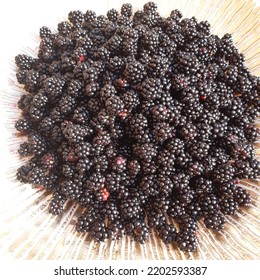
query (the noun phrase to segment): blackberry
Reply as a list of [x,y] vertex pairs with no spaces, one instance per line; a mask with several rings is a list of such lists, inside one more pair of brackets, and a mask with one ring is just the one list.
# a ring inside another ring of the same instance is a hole
[[94,221],[92,225],[89,233],[92,238],[96,241],[100,241],[104,242],[108,237],[108,232],[107,227],[106,227],[104,222],[100,220],[96,220],[98,221]]
[[225,220],[225,218],[223,214],[218,212],[211,214],[205,216],[204,222],[207,228],[212,229],[214,229],[218,231],[222,230],[224,226]]
[[155,141],[160,143],[163,142],[168,139],[172,138],[174,134],[173,130],[168,123],[164,122],[160,123],[155,123],[157,124],[153,126],[152,134]]
[[150,229],[151,228],[159,228],[165,223],[166,219],[164,214],[161,210],[153,209],[153,207],[150,208],[147,214],[147,223]]
[[20,146],[18,150],[19,155],[22,156],[28,156],[32,155],[32,151],[31,146],[29,143],[25,142],[21,144],[20,145]]
[[145,79],[139,87],[139,91],[143,98],[147,100],[154,100],[161,97],[162,93],[162,87],[161,83],[159,79],[151,78],[147,78],[149,79]]
[[134,240],[142,244],[144,244],[147,239],[148,239],[149,233],[147,228],[145,224],[141,219],[136,218],[126,224],[126,226],[125,230],[126,234],[134,238]]
[[204,214],[210,214],[215,213],[215,211],[219,210],[219,201],[216,195],[212,193],[208,194],[204,193],[199,198],[199,203],[202,210]]
[[28,182],[34,185],[42,185],[43,181],[44,181],[45,173],[43,169],[39,167],[35,167],[37,168],[33,168],[28,174]]
[[171,201],[169,205],[169,210],[168,208],[167,213],[170,217],[175,218],[179,218],[185,215],[185,208],[183,204],[179,201],[177,200],[173,200],[175,201]]
[[83,191],[82,186],[79,184],[77,184],[71,180],[67,180],[63,182],[61,187],[62,193],[63,194],[64,194],[67,199],[69,199],[73,200],[78,199],[81,195]]
[[186,141],[191,140],[195,138],[197,134],[196,128],[192,123],[188,123],[180,129],[180,136]]
[[48,27],[44,26],[40,28],[39,33],[39,34],[42,39],[45,38],[51,37],[52,33],[50,29]]
[[120,220],[116,220],[112,222],[108,225],[107,230],[108,228],[108,234],[109,238],[111,238],[113,240],[118,240],[122,238],[124,233],[124,227],[123,223]]
[[234,167],[230,165],[226,164],[222,165],[221,164],[218,168],[214,169],[213,173],[213,177],[215,181],[220,182],[220,183],[227,182],[233,179],[235,171]]
[[220,210],[221,212],[226,215],[231,215],[235,214],[238,208],[238,204],[232,197],[224,196],[219,200]]
[[66,201],[66,200],[65,196],[57,192],[53,194],[53,196],[49,206],[49,212],[54,215],[58,215],[62,213],[63,212],[63,208]]
[[22,70],[31,70],[35,62],[35,60],[31,57],[27,55],[21,54],[20,54],[15,57],[15,62],[17,66],[18,67]]
[[180,250],[188,252],[192,252],[197,250],[198,245],[197,243],[197,239],[195,235],[195,233],[188,231],[179,231],[176,238],[176,243],[177,243],[180,249]]
[[68,17],[68,19],[74,26],[79,27],[80,25],[83,21],[84,17],[82,12],[78,10],[74,11],[69,12]]
[[234,198],[235,202],[237,202],[239,206],[249,206],[251,203],[252,202],[251,195],[245,190],[240,187],[238,187],[233,193],[233,200]]
[[131,16],[133,12],[133,8],[131,4],[129,3],[125,3],[127,4],[123,4],[121,8],[121,15],[128,17],[132,17]]
[[136,217],[141,214],[141,209],[139,201],[136,199],[125,199],[121,201],[120,210],[120,214],[121,212],[122,217],[128,219]]
[[76,225],[76,230],[79,232],[89,232],[95,220],[95,218],[91,213],[87,212],[85,213],[83,213],[78,219]]
[[110,21],[115,22],[116,22],[119,16],[119,12],[118,14],[117,10],[113,9],[109,10],[107,13],[107,17]]
[[27,133],[31,131],[32,127],[32,122],[31,124],[30,120],[26,119],[20,119],[16,121],[15,126],[16,130],[20,132],[27,132]]
[[121,100],[119,96],[118,96],[115,95],[110,97],[106,100],[105,105],[106,109],[110,115],[114,116],[119,114],[123,111],[124,107],[123,101]]
[[148,176],[146,175],[142,177],[142,178],[140,182],[140,188],[143,193],[148,196],[155,196],[159,194],[159,190],[157,185],[156,184],[156,176],[151,174]]
[[145,74],[145,69],[143,65],[140,62],[136,61],[132,61],[127,64],[124,72],[125,77],[129,83],[134,84],[141,82],[143,80],[146,73]]
[[176,229],[174,225],[165,223],[159,227],[157,231],[159,236],[165,244],[167,244],[171,243],[176,240],[177,233]]

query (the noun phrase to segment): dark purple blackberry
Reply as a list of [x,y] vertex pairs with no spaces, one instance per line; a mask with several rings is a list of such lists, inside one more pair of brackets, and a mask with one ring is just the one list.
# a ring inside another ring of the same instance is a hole
[[160,209],[154,209],[152,205],[150,210],[149,208],[149,215],[147,215],[147,223],[150,229],[151,228],[157,228],[164,224],[166,220],[165,215]]
[[210,180],[204,177],[200,177],[196,179],[195,180],[193,184],[194,185],[193,187],[196,193],[196,194],[211,193],[213,190],[213,182]]
[[16,121],[15,126],[16,130],[20,132],[26,132],[26,133],[30,132],[32,128],[32,124],[30,120],[26,119],[20,119]]
[[95,218],[91,213],[87,212],[85,213],[83,213],[78,219],[76,225],[76,230],[79,232],[89,232],[95,220]]
[[189,141],[195,138],[197,134],[196,128],[192,123],[188,123],[180,129],[180,136],[185,140],[183,141],[188,141],[189,139]]
[[160,238],[165,244],[167,244],[171,243],[176,240],[177,232],[175,226],[171,224],[164,223],[159,227],[158,227],[157,231]]
[[22,70],[28,70],[32,69],[33,66],[35,62],[35,59],[27,55],[23,54],[20,54],[15,57],[15,62],[18,68],[20,68]]
[[45,174],[44,170],[40,167],[36,167],[34,168],[28,173],[28,177],[27,178],[29,183],[33,184],[34,185],[42,185],[42,184],[44,180]]
[[123,102],[119,96],[118,96],[115,95],[108,98],[105,103],[105,107],[107,111],[111,116],[115,116],[119,114],[124,111],[124,106]]
[[78,199],[81,195],[83,191],[82,185],[76,183],[71,180],[67,180],[63,182],[61,187],[62,193],[68,199],[73,200]]
[[209,194],[205,193],[201,195],[200,195],[199,199],[199,203],[202,210],[204,214],[210,214],[215,213],[215,211],[219,210],[219,201],[217,197],[217,196],[212,193]]
[[121,201],[120,208],[120,212],[122,217],[126,219],[128,219],[136,217],[140,214],[142,210],[141,209],[139,201],[137,199],[133,198],[134,199],[125,199]]
[[52,33],[50,29],[48,27],[44,26],[42,27],[41,27],[39,31],[39,35],[42,39],[45,38],[51,37]]
[[220,165],[219,167],[214,169],[213,174],[213,179],[218,182],[223,183],[223,182],[227,182],[233,179],[235,171],[234,167],[232,165],[224,164],[225,165]]
[[161,143],[167,140],[167,139],[171,139],[174,135],[174,129],[171,127],[170,127],[169,123],[163,122],[159,123],[157,123],[154,125],[153,126],[152,132],[153,138],[156,142]]
[[148,175],[144,175],[141,180],[140,183],[140,189],[145,195],[150,196],[155,196],[159,194],[159,190],[157,185],[156,182],[156,176],[154,175],[149,174],[149,177]]
[[89,233],[93,240],[98,241],[104,242],[108,237],[108,231],[107,227],[106,227],[104,222],[100,220],[95,220],[92,225]]
[[170,17],[175,21],[177,22],[182,18],[182,14],[181,11],[177,10],[179,9],[174,9],[176,10],[172,10],[170,13]]
[[125,3],[127,4],[123,4],[121,8],[121,15],[128,17],[131,17],[133,12],[133,8],[131,4],[129,3]]
[[149,79],[145,79],[139,87],[139,89],[138,87],[139,92],[143,98],[150,101],[150,100],[154,100],[161,97],[162,95],[162,87],[160,79],[152,78],[147,78]]
[[210,146],[208,143],[204,142],[195,141],[188,144],[188,150],[191,156],[196,159],[199,160],[207,156]]
[[249,206],[252,202],[251,195],[245,190],[240,187],[239,187],[237,188],[233,191],[233,200],[234,198],[235,202],[237,202],[239,206]]
[[83,21],[84,17],[82,12],[78,10],[74,10],[76,11],[70,11],[68,15],[68,20],[76,27],[80,27],[80,25]]
[[218,212],[210,214],[209,214],[205,216],[204,222],[207,228],[212,229],[214,229],[218,231],[222,230],[224,226],[225,220],[225,218],[223,214]]
[[131,84],[135,84],[141,82],[144,78],[146,74],[144,66],[139,62],[137,61],[132,61],[127,64],[126,63],[126,67],[124,73],[126,80]]
[[46,79],[44,83],[44,88],[47,94],[47,96],[49,96],[52,101],[54,101],[59,97],[62,95],[63,88],[65,83],[64,80],[61,79],[56,77],[51,77],[47,79]]
[[109,10],[107,13],[107,17],[110,21],[115,22],[116,22],[119,16],[119,14],[117,10],[113,9]]
[[49,212],[54,215],[58,215],[62,213],[64,209],[64,205],[66,201],[66,197],[60,193],[56,192],[53,196],[51,201],[49,205]]
[[167,213],[170,217],[174,218],[178,218],[183,216],[184,214],[185,216],[185,208],[183,204],[180,201],[176,200],[172,200],[174,201],[170,201],[169,208],[168,207]]
[[186,231],[179,231],[176,238],[176,242],[180,249],[180,250],[188,252],[192,252],[196,251],[198,246],[197,241],[197,239],[194,232]]
[[119,220],[115,220],[109,224],[107,228],[108,232],[108,236],[113,240],[118,240],[122,238],[124,233],[124,227],[123,223]]
[[126,224],[126,228],[125,229],[126,235],[130,235],[129,236],[134,238],[134,240],[142,244],[144,244],[147,239],[148,239],[149,235],[148,229],[146,226],[144,221],[138,218],[135,218]]
[[223,214],[228,215],[232,215],[236,213],[238,208],[238,204],[233,198],[226,195],[227,196],[224,196],[219,200],[220,210]]

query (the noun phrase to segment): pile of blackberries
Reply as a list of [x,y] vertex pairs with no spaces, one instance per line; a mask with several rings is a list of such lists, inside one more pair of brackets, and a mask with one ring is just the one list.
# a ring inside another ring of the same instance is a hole
[[28,141],[21,144],[18,152],[23,157],[30,157],[27,163],[18,169],[17,177],[21,182],[43,187],[54,194],[49,208],[52,214],[61,214],[67,201],[72,200],[80,204],[85,211],[78,219],[76,229],[80,232],[87,232],[94,240],[119,239],[127,234],[142,244],[148,239],[150,230],[154,229],[165,244],[175,242],[183,251],[195,251],[197,247],[197,221],[201,219],[209,229],[221,230],[225,222],[225,215],[234,215],[240,206],[248,206],[251,202],[250,195],[239,184],[240,179],[254,179],[259,176],[260,166],[255,157],[253,142],[258,139],[259,131],[254,124],[259,112],[259,78],[251,75],[244,63],[244,57],[233,44],[231,34],[226,34],[221,38],[210,33],[210,24],[206,21],[198,22],[196,18],[182,18],[180,10],[173,10],[167,18],[161,17],[154,2],[147,2],[142,9],[134,13],[131,4],[123,4],[120,14],[114,9],[109,10],[106,16],[98,16],[92,11],[70,11],[67,21],[60,22],[55,33],[45,26],[40,29],[40,41],[37,59],[23,54],[16,55],[17,81],[24,86],[25,92],[17,103],[23,114],[14,127],[23,135],[28,135]]

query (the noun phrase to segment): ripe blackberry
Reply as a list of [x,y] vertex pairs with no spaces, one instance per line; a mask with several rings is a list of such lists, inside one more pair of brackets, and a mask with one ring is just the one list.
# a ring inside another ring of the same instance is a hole
[[220,183],[227,182],[233,179],[235,171],[234,167],[232,165],[224,164],[225,165],[221,165],[214,169],[213,173],[213,177],[215,181],[220,182]]
[[176,240],[177,233],[176,230],[175,226],[171,224],[164,223],[159,227],[157,231],[159,236],[165,244],[167,244],[171,243]]
[[136,217],[140,214],[142,210],[141,209],[140,204],[138,200],[134,198],[132,199],[128,198],[121,201],[120,208],[120,212],[122,217],[128,219]]
[[15,126],[16,130],[20,132],[25,132],[27,133],[31,131],[32,127],[32,122],[31,124],[30,120],[26,119],[20,119],[16,121]]
[[192,252],[196,251],[198,246],[197,241],[197,237],[196,239],[195,233],[188,231],[181,231],[177,233],[176,241],[180,249],[180,250],[188,252]]
[[116,22],[119,16],[119,14],[117,10],[113,9],[109,10],[107,13],[107,17],[110,21],[115,22]]
[[49,212],[54,215],[58,215],[62,213],[64,209],[63,208],[66,201],[66,200],[65,196],[58,192],[55,192],[53,196],[51,201],[49,205]]
[[204,222],[207,228],[212,229],[214,229],[218,231],[222,230],[224,226],[225,220],[225,218],[223,214],[219,212],[214,213],[210,214],[209,214],[205,216]]
[[172,138],[174,134],[173,128],[171,127],[170,127],[169,123],[163,122],[159,123],[156,123],[153,127],[152,132],[153,138],[156,142],[161,143],[167,140],[168,139]]
[[252,201],[251,196],[248,192],[240,187],[239,187],[235,189],[233,193],[233,197],[236,202],[237,202],[239,206],[248,206],[250,205]]
[[95,220],[95,218],[91,213],[87,212],[84,212],[78,219],[76,225],[76,230],[79,232],[89,232]]
[[170,201],[169,208],[167,211],[167,213],[170,217],[174,218],[178,218],[182,217],[185,213],[185,208],[183,204],[178,200],[172,200],[174,201]]
[[121,15],[128,17],[131,17],[133,12],[133,8],[131,4],[129,3],[125,3],[127,4],[123,4],[121,7]]
[[200,177],[194,180],[193,187],[196,193],[196,194],[211,193],[212,193],[213,189],[213,182],[210,180],[204,177]]
[[42,39],[45,38],[51,37],[52,33],[50,29],[48,27],[44,26],[40,28],[39,33],[39,34]]
[[109,224],[107,228],[108,230],[108,236],[113,240],[118,240],[122,238],[124,233],[124,226],[121,220],[115,220]]
[[223,214],[228,215],[232,215],[236,213],[238,208],[238,204],[233,198],[226,195],[219,200],[220,210]]
[[62,193],[68,199],[73,200],[78,199],[81,195],[83,191],[82,185],[81,184],[77,184],[71,180],[67,180],[63,182],[61,187]]
[[144,221],[140,219],[136,218],[135,218],[126,224],[125,233],[128,235],[134,238],[134,240],[142,244],[144,244],[147,239],[148,239],[149,235],[149,233]]
[[115,95],[110,97],[106,100],[105,105],[107,111],[111,116],[115,116],[119,114],[124,110],[124,106],[123,102],[119,96],[118,96]]
[[36,167],[34,168],[28,173],[28,177],[27,178],[29,183],[33,184],[34,185],[42,185],[42,184],[44,180],[45,174],[44,170],[40,167]]
[[212,193],[208,194],[204,193],[199,198],[199,203],[202,210],[204,214],[210,214],[215,213],[215,211],[219,210],[219,204],[217,196]]
[[161,97],[162,93],[162,87],[161,82],[159,79],[151,78],[147,78],[149,79],[145,79],[139,87],[139,89],[138,87],[140,93],[143,98],[150,101],[150,100],[154,100]]
[[104,242],[108,237],[108,232],[107,227],[106,227],[104,222],[100,220],[95,220],[92,225],[89,233],[93,240],[98,241]]
[[74,26],[79,27],[80,25],[83,21],[84,17],[82,12],[78,10],[74,10],[76,11],[70,11],[68,15],[68,19]]
[[15,62],[18,68],[20,68],[22,70],[28,70],[32,69],[33,66],[35,62],[35,61],[36,60],[31,57],[27,55],[23,54],[20,54],[15,57]]
[[191,123],[187,123],[187,124],[183,126],[180,130],[180,136],[186,141],[191,140],[195,138],[197,134],[196,127]]
[[137,61],[133,61],[126,64],[126,67],[124,73],[126,80],[131,84],[135,84],[140,82],[144,79],[145,75],[146,75],[144,66],[139,62]]

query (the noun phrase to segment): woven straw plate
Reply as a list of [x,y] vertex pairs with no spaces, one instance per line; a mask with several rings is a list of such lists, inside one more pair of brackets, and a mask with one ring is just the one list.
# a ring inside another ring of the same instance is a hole
[[[1,184],[0,193],[0,257],[14,259],[176,259],[260,259],[259,181],[242,181],[241,184],[252,194],[253,204],[250,209],[241,209],[236,216],[228,216],[228,221],[223,232],[216,234],[208,230],[200,223],[198,232],[199,238],[199,246],[196,253],[184,253],[172,245],[167,246],[157,238],[155,234],[151,233],[151,237],[145,245],[136,244],[133,240],[127,237],[120,241],[109,241],[105,243],[96,243],[88,239],[87,234],[80,234],[75,231],[76,218],[83,210],[72,203],[67,203],[65,211],[62,217],[53,217],[48,212],[48,204],[52,195],[41,189],[32,189],[30,185],[22,185],[14,179],[16,170],[22,163],[16,149],[23,140],[15,138],[14,121],[20,116],[16,103],[23,89],[14,82],[14,68],[10,62],[0,76],[11,77],[11,84],[1,84],[0,115],[1,148],[0,173]],[[212,24],[211,32],[221,36],[227,32],[232,34],[236,46],[245,56],[247,65],[254,75],[260,76],[260,54],[259,50],[260,36],[260,6],[251,0],[177,0],[171,1],[157,0],[160,13],[165,16],[169,15],[170,11],[176,8],[180,9],[185,17],[195,16],[200,20],[207,20]],[[119,9],[122,3],[131,2],[136,9],[141,8],[146,1],[98,1],[98,4],[86,1],[44,1],[44,6],[40,9],[27,1],[16,1],[17,17],[30,16],[22,28],[10,18],[11,4],[5,18],[9,18],[13,33],[5,33],[5,41],[17,35],[17,44],[15,52],[9,52],[9,62],[13,61],[14,55],[24,51],[30,54],[36,54],[37,38],[30,33],[35,32],[43,25],[56,27],[59,21],[64,19],[69,11],[78,9],[84,11],[91,8],[100,14],[105,14],[107,10],[113,7]],[[258,140],[256,147],[258,156],[260,151],[260,143]],[[21,34],[27,34],[23,42]],[[29,45],[32,49],[21,49]]]

